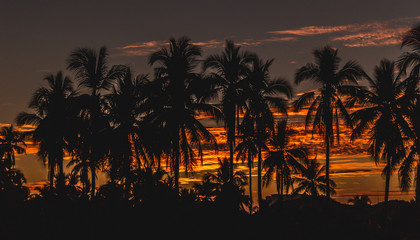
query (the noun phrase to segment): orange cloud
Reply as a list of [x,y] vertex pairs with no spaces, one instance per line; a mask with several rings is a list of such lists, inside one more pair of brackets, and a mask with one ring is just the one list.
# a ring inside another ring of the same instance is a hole
[[[150,54],[158,50],[163,46],[168,45],[167,41],[150,41],[146,42],[143,42],[130,44],[125,46],[115,48],[120,51],[120,55],[125,56],[145,56]],[[237,41],[236,40],[236,44],[240,46],[259,46],[264,43],[269,42],[279,42],[294,41],[298,39],[295,37],[270,37],[263,39],[248,39]],[[222,48],[226,42],[223,40],[219,40],[213,39],[208,41],[196,42],[192,42],[192,44],[199,46],[203,48]]]
[[273,31],[267,32],[271,34],[286,35],[290,35],[307,36],[323,34],[347,30],[347,28],[351,25],[348,25],[344,26],[309,26],[296,29],[286,30],[277,31]]
[[285,35],[308,36],[330,34],[339,35],[330,38],[331,41],[336,42],[342,42],[345,47],[361,47],[380,46],[395,45],[400,44],[402,35],[409,30],[412,24],[420,20],[420,16],[414,17],[393,19],[381,22],[377,21],[359,24],[351,24],[336,26],[308,26],[295,29],[291,29],[267,32],[276,35]]
[[410,29],[409,27],[404,27],[394,28],[388,29],[382,26],[372,29],[369,31],[352,34],[348,34],[343,36],[332,38],[332,41],[341,41],[345,46],[350,47],[360,47],[379,46],[396,45],[401,43],[401,39],[402,35]]

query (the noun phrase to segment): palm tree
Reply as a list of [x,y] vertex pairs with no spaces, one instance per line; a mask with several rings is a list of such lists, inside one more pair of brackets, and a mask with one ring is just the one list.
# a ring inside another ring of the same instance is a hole
[[11,206],[7,204],[8,203],[14,203],[18,201],[22,201],[27,200],[29,193],[29,189],[23,185],[27,182],[22,172],[15,168],[15,154],[22,154],[26,153],[25,133],[17,130],[11,125],[2,127],[0,131],[0,198],[4,206],[5,202],[6,204],[5,206]]
[[263,166],[266,171],[264,177],[264,181],[267,186],[270,183],[273,177],[271,177],[275,174],[277,191],[281,198],[283,198],[283,190],[285,186],[287,194],[289,187],[292,187],[293,181],[292,174],[298,172],[302,169],[302,165],[299,160],[306,160],[306,150],[302,148],[295,148],[288,145],[288,135],[291,131],[286,128],[287,122],[285,119],[277,123],[276,128],[269,140],[269,144],[274,148],[274,151],[269,151],[269,155],[265,160]]
[[386,178],[385,191],[385,201],[388,201],[390,177],[394,169],[405,156],[404,134],[409,136],[411,131],[408,123],[404,118],[401,110],[405,101],[403,94],[404,86],[395,74],[395,62],[384,59],[375,67],[374,74],[374,78],[367,77],[369,84],[369,88],[359,92],[357,101],[363,108],[352,113],[351,118],[355,125],[352,135],[352,139],[359,137],[367,131],[370,138],[370,142],[369,151],[377,164],[385,160],[385,166],[383,172]]
[[[298,84],[305,80],[311,80],[322,86],[318,89],[304,93],[294,102],[295,110],[299,110],[308,105],[309,107],[305,121],[305,129],[312,121],[312,134],[316,132],[323,137],[324,144],[326,145],[326,179],[328,187],[330,179],[329,175],[330,171],[330,148],[334,143],[334,128],[336,134],[337,142],[339,142],[339,118],[342,117],[348,125],[352,125],[347,110],[340,97],[345,94],[357,92],[357,81],[366,75],[360,65],[353,61],[346,62],[343,67],[339,70],[339,64],[341,60],[338,56],[338,50],[328,46],[320,49],[316,49],[313,54],[315,58],[315,63],[309,63],[297,70],[295,76],[295,83]],[[326,188],[327,197],[330,198],[329,187]]]
[[149,64],[155,66],[155,78],[154,82],[159,86],[161,95],[151,100],[156,102],[151,105],[160,106],[154,109],[155,111],[151,113],[146,117],[145,122],[160,129],[170,143],[170,160],[169,165],[174,174],[175,187],[178,191],[179,185],[179,170],[181,163],[184,165],[186,173],[191,172],[196,164],[196,152],[192,147],[198,148],[198,157],[202,159],[202,144],[203,140],[212,144],[216,143],[214,136],[195,118],[199,112],[214,113],[218,111],[214,106],[199,101],[201,96],[195,91],[203,79],[194,70],[198,62],[198,57],[201,56],[201,49],[191,44],[188,38],[183,37],[177,40],[173,38],[169,39],[169,48],[163,48],[149,56]]
[[63,76],[62,72],[57,72],[56,75],[50,74],[46,75],[44,79],[48,83],[48,87],[42,87],[35,91],[29,104],[29,108],[33,109],[34,113],[21,112],[17,117],[16,122],[20,125],[28,124],[37,127],[30,133],[34,141],[38,143],[38,155],[43,159],[44,163],[48,163],[50,187],[52,188],[54,183],[55,171],[57,168],[59,179],[58,177],[59,188],[63,187],[64,183],[64,179],[63,158],[65,154],[66,146],[66,138],[68,131],[68,127],[71,120],[71,115],[69,109],[71,105],[70,103],[75,94],[71,79],[67,77]]
[[[84,158],[88,158],[90,163],[85,166],[89,166],[91,175],[91,192],[93,197],[95,193],[96,183],[96,172],[100,162],[102,161],[107,153],[107,144],[105,140],[108,133],[109,135],[110,126],[104,116],[106,114],[102,111],[103,91],[109,90],[115,80],[122,78],[126,72],[126,66],[120,65],[116,65],[109,68],[107,61],[108,53],[106,47],[101,47],[99,52],[88,48],[80,48],[73,51],[67,61],[68,65],[67,69],[71,70],[75,72],[75,79],[79,82],[79,86],[86,89],[89,93],[79,96],[80,112],[80,118],[86,122],[84,131],[80,135],[85,146],[83,149],[88,152],[83,154]],[[82,160],[86,161],[87,159]]]
[[317,162],[316,158],[314,159],[309,159],[304,161],[303,168],[301,171],[301,177],[294,178],[295,184],[296,182],[298,186],[294,189],[294,194],[300,193],[312,195],[310,196],[315,197],[321,194],[326,194],[328,193],[335,194],[335,190],[336,184],[332,179],[328,181],[326,175],[322,174],[326,169],[326,166],[322,166]]
[[235,212],[240,209],[243,209],[243,206],[248,204],[249,200],[244,193],[245,192],[244,188],[247,184],[247,178],[244,172],[240,171],[234,171],[233,181],[231,181],[230,174],[229,158],[224,158],[222,159],[218,159],[219,164],[219,168],[217,169],[217,173],[206,173],[203,177],[202,183],[194,185],[194,188],[197,192],[201,199],[207,202],[214,202],[218,205],[223,207],[227,210]]
[[[142,102],[144,97],[143,87],[150,82],[145,75],[140,75],[132,79],[131,69],[127,68],[124,78],[118,80],[111,93],[105,96],[105,110],[108,114],[108,117],[113,128],[112,135],[112,143],[110,149],[110,173],[111,181],[120,180],[124,182],[126,192],[130,190],[133,158],[138,156],[132,151],[135,150],[142,158],[146,158],[139,136],[139,125],[141,112],[139,106]],[[141,161],[139,155],[137,161]]]
[[[403,38],[401,47],[411,47],[411,52],[404,52],[398,60],[397,65],[403,76],[407,75],[407,71],[410,71],[407,78],[402,81],[405,86],[404,95],[406,99],[405,108],[409,110],[405,115],[409,118],[412,125],[413,133],[412,137],[413,143],[410,151],[406,158],[401,165],[399,175],[400,173],[400,184],[403,191],[405,191],[409,189],[413,182],[416,182],[415,194],[417,203],[420,203],[419,198],[420,199],[420,145],[420,104],[419,106],[420,91],[419,85],[420,78],[420,24],[406,33]],[[413,180],[412,176],[412,172],[416,172]]]
[[[399,169],[399,174],[400,186],[402,191],[409,191],[410,187],[415,183],[415,195],[416,203],[420,205],[420,161],[419,156],[420,156],[419,152],[420,142],[419,138],[420,130],[419,122],[420,108],[417,100],[413,115],[418,115],[412,118],[412,122],[414,130],[414,135],[415,135],[413,144],[411,146],[407,155],[403,160]],[[414,172],[414,178],[412,177]]]
[[267,149],[266,145],[260,141],[262,139],[257,137],[257,134],[254,127],[255,123],[255,119],[249,118],[244,118],[244,119],[240,127],[240,131],[241,135],[240,136],[241,142],[236,146],[235,151],[237,154],[237,160],[241,159],[242,162],[247,161],[249,172],[249,183],[250,205],[249,209],[251,214],[253,210],[252,185],[252,174],[253,162],[259,151],[259,147]]
[[21,132],[16,130],[12,125],[8,126],[1,127],[0,134],[0,170],[10,170],[14,168],[15,162],[15,153],[20,154],[26,153],[26,145],[24,139],[25,136]]
[[[251,117],[256,120],[255,121],[259,142],[266,142],[270,132],[274,131],[274,118],[270,107],[275,107],[280,112],[287,115],[287,105],[288,101],[292,96],[292,88],[286,80],[280,78],[278,79],[271,79],[269,73],[269,69],[272,64],[273,59],[265,61],[255,56],[252,62],[252,67],[245,79],[248,85],[245,88],[244,94],[247,98],[248,102],[247,110],[244,116],[244,119]],[[258,184],[258,200],[260,207],[262,203],[262,150],[261,145],[258,148],[258,160],[257,164]]]
[[354,206],[361,207],[365,207],[371,204],[372,203],[369,197],[370,196],[364,195],[358,195],[358,194],[352,198],[348,200],[348,203],[353,203]]
[[203,66],[204,72],[211,71],[210,75],[221,94],[221,100],[222,110],[225,122],[225,128],[227,132],[227,141],[229,145],[230,161],[230,176],[233,177],[233,159],[235,140],[235,132],[237,127],[239,127],[239,114],[245,104],[245,100],[243,94],[243,90],[246,85],[243,80],[249,71],[250,63],[254,57],[254,55],[246,51],[241,51],[239,46],[235,45],[233,41],[227,40],[222,54],[209,56],[204,62]]

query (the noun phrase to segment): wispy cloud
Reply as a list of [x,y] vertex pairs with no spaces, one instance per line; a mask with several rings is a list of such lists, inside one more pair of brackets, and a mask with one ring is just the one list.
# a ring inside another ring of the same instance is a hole
[[290,35],[307,36],[323,34],[337,32],[346,30],[349,26],[307,26],[300,28],[287,30],[273,31],[272,31],[267,32],[271,34],[284,35]]
[[120,55],[129,56],[142,56],[149,55],[163,46],[167,45],[166,41],[146,41],[148,42],[143,42],[135,43],[116,48],[116,49],[121,51]]
[[[124,46],[119,47],[115,48],[120,51],[120,55],[125,56],[145,56],[150,54],[154,52],[167,45],[168,45],[168,41],[158,41],[154,40],[154,41],[141,42],[129,44]],[[294,41],[298,38],[289,36],[285,37],[270,36],[270,37],[263,39],[256,39],[248,38],[250,39],[238,40],[234,42],[240,46],[259,46],[265,43],[270,42],[281,42]],[[212,40],[203,41],[199,42],[192,42],[192,44],[199,46],[203,48],[208,48],[212,49],[217,48],[221,48],[225,45],[225,40],[212,39]]]
[[[241,40],[236,39],[235,44],[242,46],[259,46],[270,43],[298,41],[301,38],[322,35],[326,35],[331,42],[338,42],[347,47],[364,47],[381,46],[396,45],[400,43],[401,37],[405,32],[409,30],[412,25],[420,20],[420,16],[415,17],[400,18],[383,21],[376,21],[365,23],[341,25],[337,26],[307,26],[299,28],[271,31],[267,32],[269,37],[261,38],[250,38]],[[153,41],[139,42],[125,45],[117,48],[122,56],[145,56],[150,54],[163,47],[168,45],[168,41],[164,40],[151,40]],[[192,43],[203,48],[214,49],[224,47],[225,40],[217,39],[212,39]]]
[[401,38],[410,28],[409,24],[402,25],[398,24],[388,24],[384,23],[382,24],[376,23],[378,24],[368,24],[352,29],[349,33],[344,35],[331,38],[332,41],[342,42],[345,46],[350,47],[360,47],[381,46],[396,45],[401,43]]
[[359,47],[380,46],[395,45],[400,43],[401,37],[405,32],[409,30],[412,25],[420,20],[420,16],[414,17],[393,19],[386,21],[376,21],[359,24],[351,24],[336,26],[308,26],[294,29],[290,29],[275,31],[269,31],[268,34],[279,35],[292,35],[301,37],[319,35],[331,35],[330,40],[334,42],[342,42],[344,46],[351,47]]

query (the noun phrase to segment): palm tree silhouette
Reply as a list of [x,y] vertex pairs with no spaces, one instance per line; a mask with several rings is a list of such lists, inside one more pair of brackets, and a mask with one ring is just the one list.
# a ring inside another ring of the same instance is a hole
[[84,165],[89,167],[91,175],[91,192],[92,198],[95,194],[96,182],[96,170],[107,153],[108,149],[105,135],[109,134],[110,126],[104,115],[102,110],[103,94],[103,90],[109,90],[115,80],[122,78],[126,72],[126,66],[120,65],[116,65],[109,68],[107,61],[108,52],[106,47],[101,47],[97,53],[94,49],[84,48],[80,48],[73,51],[67,60],[68,65],[67,69],[71,70],[75,72],[75,79],[79,82],[79,86],[86,89],[88,93],[79,96],[80,106],[80,116],[85,122],[85,130],[80,133],[84,146],[83,161],[89,163]]
[[[403,76],[409,75],[402,83],[405,84],[404,97],[406,99],[405,108],[409,110],[405,115],[409,118],[412,125],[413,133],[412,138],[413,144],[407,157],[402,163],[399,171],[400,179],[400,184],[403,191],[408,190],[414,181],[416,182],[415,195],[417,200],[416,203],[420,203],[419,198],[420,200],[420,161],[418,157],[420,154],[420,107],[419,103],[420,95],[419,81],[420,65],[420,25],[418,25],[405,34],[402,41],[401,47],[408,47],[412,50],[409,52],[404,52],[397,61],[397,65]],[[413,180],[412,176],[412,172],[415,172],[415,176]],[[409,74],[406,73],[410,70]]]
[[237,127],[239,127],[239,114],[245,105],[245,98],[243,95],[243,90],[246,86],[245,82],[243,81],[249,71],[250,63],[254,57],[254,55],[246,51],[241,51],[239,46],[235,45],[233,41],[227,40],[226,42],[224,51],[218,55],[212,55],[205,59],[203,66],[204,72],[209,71],[210,75],[221,94],[221,100],[222,110],[225,122],[225,128],[227,132],[227,141],[229,145],[230,161],[230,176],[233,177],[233,166],[235,138],[235,132]]
[[236,211],[243,208],[243,204],[248,204],[249,200],[244,193],[244,188],[247,184],[247,178],[244,172],[240,171],[235,171],[234,174],[233,179],[231,179],[230,174],[230,162],[228,158],[224,158],[222,159],[218,159],[219,167],[216,173],[208,173],[204,174],[203,178],[202,183],[193,185],[195,190],[196,190],[198,195],[206,202],[214,202],[220,206],[227,206],[231,210]]
[[357,101],[364,107],[352,113],[351,118],[355,125],[352,135],[352,139],[359,137],[367,131],[370,137],[370,142],[369,151],[377,164],[384,159],[385,165],[383,172],[386,178],[385,191],[385,201],[388,201],[390,176],[395,168],[405,156],[404,137],[403,133],[410,134],[410,130],[408,122],[404,118],[401,110],[403,107],[404,99],[402,95],[404,88],[399,79],[395,74],[395,63],[389,60],[383,59],[378,66],[375,67],[374,74],[374,78],[367,77],[369,84],[369,88],[359,92]]
[[[347,125],[351,126],[351,122],[347,110],[340,97],[344,94],[353,93],[357,91],[357,81],[365,76],[365,74],[361,66],[354,61],[349,61],[345,63],[343,67],[339,70],[339,64],[341,60],[338,56],[338,50],[328,46],[320,49],[316,49],[313,53],[315,59],[315,63],[309,63],[297,70],[295,76],[295,83],[298,84],[305,80],[312,80],[316,83],[322,85],[318,89],[304,93],[294,102],[295,110],[299,110],[308,105],[309,107],[305,121],[305,129],[312,121],[312,134],[316,132],[323,137],[324,144],[326,145],[326,180],[328,185],[329,181],[330,165],[330,148],[334,143],[334,128],[336,133],[337,142],[339,142],[339,117],[343,118]],[[326,188],[327,197],[330,198],[329,187]]]
[[326,175],[322,174],[326,169],[326,166],[322,166],[317,162],[316,158],[314,159],[308,159],[304,161],[303,167],[301,170],[301,177],[294,178],[295,184],[296,182],[298,186],[293,190],[294,194],[300,193],[312,195],[310,196],[315,197],[321,194],[326,194],[328,193],[335,194],[335,190],[336,184],[332,179],[328,181]]
[[201,94],[196,92],[197,87],[204,81],[200,75],[194,72],[194,70],[198,62],[198,58],[201,54],[201,49],[190,43],[189,39],[184,37],[177,40],[173,38],[169,39],[169,48],[163,48],[149,56],[149,65],[156,65],[155,69],[155,78],[154,82],[159,86],[161,95],[152,100],[156,102],[151,105],[161,105],[155,111],[149,114],[146,121],[155,126],[160,126],[160,128],[170,142],[170,156],[171,160],[169,164],[174,174],[175,188],[179,189],[179,172],[180,164],[184,165],[186,173],[191,172],[196,164],[196,154],[193,148],[194,145],[198,150],[198,157],[202,159],[202,144],[203,140],[212,144],[216,144],[215,137],[195,118],[199,112],[212,113],[218,112],[216,108],[210,104],[200,101]]
[[358,194],[352,198],[348,200],[348,203],[353,203],[354,206],[360,207],[364,207],[370,205],[372,203],[369,197],[370,196],[364,195],[358,195]]
[[26,153],[26,145],[24,140],[25,136],[21,132],[16,130],[13,125],[8,126],[1,127],[0,134],[0,169],[10,170],[14,168],[15,162],[15,153],[22,154]]
[[26,200],[29,194],[29,190],[24,184],[26,180],[22,172],[15,168],[15,154],[22,154],[26,153],[26,146],[25,141],[26,133],[16,130],[13,125],[5,126],[0,129],[0,198],[3,206],[9,207],[11,203],[22,202]]
[[56,75],[50,74],[46,75],[44,79],[48,83],[48,87],[42,87],[35,91],[29,104],[29,108],[33,109],[34,113],[21,112],[17,117],[16,122],[20,125],[27,124],[37,126],[30,134],[34,141],[38,143],[38,155],[43,159],[44,163],[48,163],[50,187],[53,188],[56,168],[58,171],[58,187],[61,188],[64,186],[64,173],[63,160],[66,150],[66,137],[71,118],[69,109],[71,105],[70,103],[75,94],[71,79],[67,77],[63,76],[62,72],[57,72]]
[[[144,99],[143,87],[150,82],[145,75],[140,75],[132,79],[131,69],[127,68],[124,78],[118,79],[115,85],[112,89],[112,92],[104,97],[105,103],[105,111],[113,129],[111,135],[112,135],[109,160],[110,168],[110,177],[112,182],[119,181],[124,181],[126,195],[129,193],[132,180],[131,174],[133,162],[133,158],[137,156],[134,151],[140,155],[137,160],[141,162],[141,158],[146,158],[140,135],[139,129],[141,110],[139,106]],[[138,163],[139,168],[142,165]]]
[[[287,105],[288,101],[292,96],[292,88],[286,80],[280,78],[278,79],[271,79],[269,73],[269,69],[272,64],[273,59],[265,61],[255,56],[252,62],[252,67],[245,79],[248,85],[245,89],[244,94],[247,97],[248,103],[247,111],[245,112],[244,119],[251,117],[256,120],[255,121],[259,142],[265,142],[269,136],[270,132],[274,131],[274,118],[270,107],[275,107],[278,111],[287,115]],[[258,145],[258,160],[257,165],[258,183],[258,200],[260,207],[262,204],[262,146]]]
[[260,142],[261,138],[258,137],[254,127],[255,123],[255,119],[251,118],[244,118],[240,127],[240,136],[241,142],[236,146],[235,151],[237,154],[237,160],[242,160],[242,162],[247,161],[249,172],[249,183],[250,205],[249,209],[251,214],[253,209],[252,186],[252,171],[254,158],[258,155],[258,151],[260,147],[266,149],[268,149],[264,142]]
[[272,180],[273,176],[275,174],[277,191],[281,198],[283,198],[283,190],[285,186],[286,194],[291,186],[293,188],[293,183],[292,174],[300,171],[303,167],[300,161],[305,160],[307,155],[305,149],[292,147],[288,145],[288,135],[291,131],[286,128],[287,124],[287,120],[282,120],[276,124],[276,128],[269,140],[269,144],[276,150],[272,151],[269,151],[268,157],[264,161],[263,166],[266,171],[264,178],[264,182],[267,186]]

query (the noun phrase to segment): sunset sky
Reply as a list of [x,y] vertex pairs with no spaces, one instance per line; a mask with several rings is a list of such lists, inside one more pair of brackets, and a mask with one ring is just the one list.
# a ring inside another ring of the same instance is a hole
[[[44,84],[43,75],[63,70],[67,75],[72,76],[66,69],[66,59],[71,51],[79,47],[97,48],[106,45],[110,52],[110,64],[126,64],[132,67],[136,74],[152,73],[152,68],[147,63],[147,55],[164,46],[170,37],[188,36],[192,42],[202,47],[203,57],[220,52],[226,39],[232,39],[244,49],[257,53],[264,59],[276,58],[270,72],[273,77],[284,77],[292,82],[295,70],[305,64],[313,61],[312,51],[327,44],[339,49],[339,55],[344,61],[357,60],[369,75],[382,58],[396,59],[405,50],[400,48],[400,37],[410,28],[420,23],[420,1],[368,1],[364,0],[340,1],[257,1],[253,0],[231,1],[188,1],[184,0],[170,1],[155,0],[151,1],[31,1],[0,0],[0,123],[12,123],[19,112],[27,110],[27,106],[31,96],[35,90]],[[316,86],[306,83],[294,88],[296,93],[312,89]],[[376,166],[370,162],[368,167],[365,159],[359,163],[367,168]],[[377,177],[380,169],[375,169]],[[347,164],[345,158],[341,164]]]
[[[165,44],[166,40],[172,37],[188,36],[195,43],[201,45],[205,56],[212,53],[221,51],[225,39],[232,39],[249,51],[254,51],[264,58],[276,58],[271,70],[273,77],[285,77],[292,82],[294,70],[306,63],[312,61],[311,51],[315,48],[329,44],[340,49],[339,55],[345,60],[356,59],[370,74],[375,64],[384,58],[396,59],[402,51],[399,45],[399,35],[420,21],[420,2],[415,0],[411,1],[272,1],[160,1],[18,1],[6,0],[0,2],[0,122],[12,122],[18,112],[25,110],[32,93],[43,84],[43,76],[47,73],[66,69],[65,60],[71,51],[79,47],[99,48],[104,45],[109,48],[111,55],[111,64],[128,64],[138,73],[151,73],[151,68],[147,64],[147,55]],[[297,92],[310,89],[311,85],[303,85],[296,88]]]

